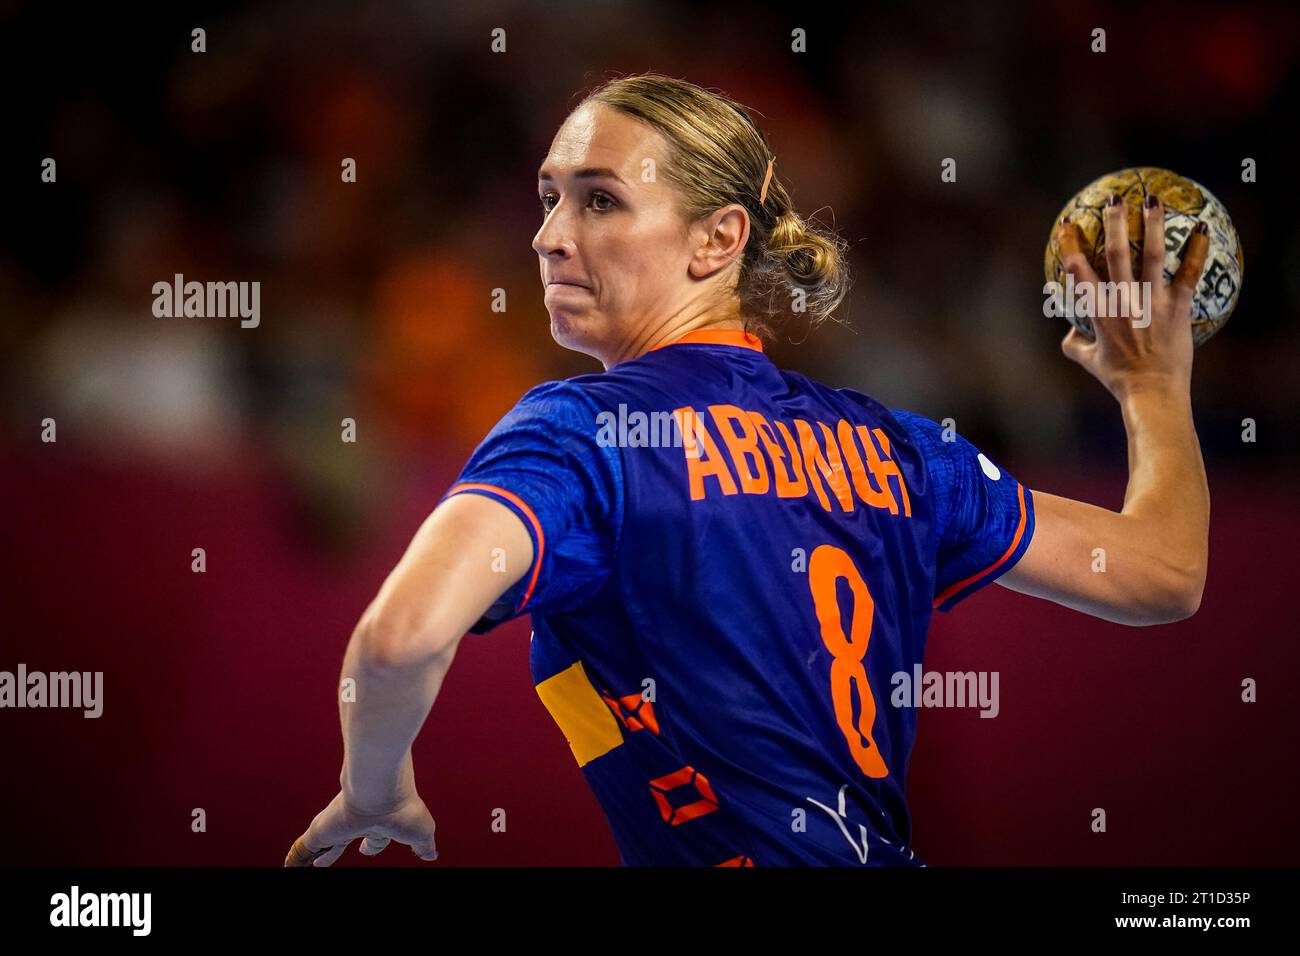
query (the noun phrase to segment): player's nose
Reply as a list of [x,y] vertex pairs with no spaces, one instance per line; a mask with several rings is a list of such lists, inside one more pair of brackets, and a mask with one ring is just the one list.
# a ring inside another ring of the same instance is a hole
[[571,226],[571,218],[558,206],[552,209],[533,238],[532,247],[539,256],[544,258],[548,257],[571,258],[576,252],[576,245]]

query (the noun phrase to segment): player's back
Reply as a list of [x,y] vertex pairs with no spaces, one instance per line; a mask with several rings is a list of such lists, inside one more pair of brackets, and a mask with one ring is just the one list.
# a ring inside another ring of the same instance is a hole
[[[694,335],[598,374],[544,386],[533,406],[548,417],[547,453],[512,475],[505,456],[477,451],[462,480],[500,490],[527,506],[541,557],[492,618],[533,611],[532,670],[539,694],[563,731],[607,815],[627,864],[916,863],[903,785],[916,725],[910,697],[893,706],[896,673],[911,679],[921,662],[931,610],[946,570],[955,600],[987,581],[951,578],[972,564],[941,568],[942,537],[955,512],[952,496],[931,486],[948,462],[921,418],[894,414],[860,393],[826,387],[771,364],[752,336],[714,332]],[[528,475],[550,460],[571,485],[566,489]],[[1019,489],[1020,535],[1001,563],[1010,566],[1024,535],[1026,493]]]

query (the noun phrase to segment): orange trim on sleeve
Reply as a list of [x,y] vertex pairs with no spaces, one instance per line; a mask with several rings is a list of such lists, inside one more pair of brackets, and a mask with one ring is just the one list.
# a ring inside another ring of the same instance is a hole
[[494,485],[483,483],[463,483],[453,487],[444,497],[444,499],[459,493],[469,491],[489,491],[499,495],[517,506],[525,515],[535,530],[538,543],[537,552],[534,559],[532,575],[522,601],[516,609],[516,613],[524,609],[531,597],[539,575],[544,548],[544,534],[539,521],[530,507],[514,493]]
[[738,329],[710,329],[706,328],[688,332],[676,339],[663,343],[648,350],[653,351],[675,344],[704,344],[727,345],[747,348],[763,352],[762,341],[758,336]]
[[1018,484],[1018,497],[1020,514],[1018,526],[1008,549],[999,559],[987,568],[956,583],[947,588],[933,600],[932,607],[937,608],[952,596],[971,583],[995,570],[1008,560],[1015,551],[1023,535],[1027,520],[1023,484]]

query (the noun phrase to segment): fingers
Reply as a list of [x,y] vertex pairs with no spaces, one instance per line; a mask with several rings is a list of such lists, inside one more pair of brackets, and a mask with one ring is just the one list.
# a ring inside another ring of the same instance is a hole
[[394,832],[394,836],[401,842],[410,846],[413,853],[422,860],[431,861],[437,859],[435,840],[436,824],[426,808],[421,808],[421,812],[403,820],[399,828]]
[[308,846],[306,840],[306,833],[295,840],[286,857],[283,866],[288,867],[303,867],[312,865],[313,861],[325,854],[329,848],[322,848],[318,850],[311,850]]
[[1058,247],[1063,269],[1073,276],[1076,284],[1098,281],[1098,277],[1083,253],[1083,235],[1078,225],[1063,218],[1058,230]]
[[1142,267],[1142,281],[1150,283],[1153,295],[1164,288],[1163,271],[1165,254],[1164,233],[1164,209],[1157,196],[1150,194],[1146,198],[1144,209],[1144,229]]
[[433,835],[430,834],[427,840],[418,842],[411,844],[411,848],[413,853],[422,860],[429,861],[436,860],[438,856]]
[[425,861],[438,859],[434,841],[435,823],[425,804],[415,795],[390,813],[360,814],[348,809],[341,793],[313,821],[307,831],[294,842],[285,859],[284,866],[305,866],[328,867],[338,860],[356,839],[361,838],[360,852],[366,856],[376,856],[395,840],[411,846],[413,853]]
[[348,842],[331,847],[322,855],[321,855],[311,864],[316,867],[328,867],[334,862],[343,854],[353,841],[349,840]]
[[313,850],[309,846],[306,834],[296,840],[287,855],[283,866],[288,867],[327,867],[337,860],[348,847],[352,841],[337,845]]
[[[313,850],[309,848],[304,835],[295,841],[288,854],[283,865],[287,867],[304,867],[308,866],[327,867],[340,858],[352,841],[330,847]],[[363,855],[375,856],[389,845],[391,838],[386,836],[369,836],[364,838],[360,850]],[[413,852],[422,859],[429,860],[436,859],[437,855],[431,833],[426,840],[412,847]]]
[[1209,247],[1208,225],[1201,221],[1194,229],[1184,246],[1182,262],[1171,284],[1176,306],[1180,314],[1185,310],[1189,310],[1193,295],[1206,263]]
[[[328,867],[339,858],[353,841],[313,850],[309,847],[305,835],[295,840],[286,857],[283,866],[288,867]],[[433,861],[438,857],[432,827],[427,831],[412,837],[410,845],[413,853],[422,860]],[[387,847],[392,839],[387,836],[366,836],[359,850],[365,856],[375,856]]]
[[1109,281],[1117,283],[1133,281],[1127,222],[1128,208],[1121,195],[1115,194],[1103,214],[1105,237],[1105,256],[1107,264]]
[[[1096,284],[1101,280],[1082,251],[1084,239],[1083,233],[1078,225],[1064,216],[1059,226],[1058,239],[1058,247],[1062,265],[1066,272],[1073,276],[1076,287],[1086,284]],[[1093,340],[1073,327],[1062,342],[1062,350],[1071,360],[1082,363],[1083,348],[1087,345],[1093,345]]]

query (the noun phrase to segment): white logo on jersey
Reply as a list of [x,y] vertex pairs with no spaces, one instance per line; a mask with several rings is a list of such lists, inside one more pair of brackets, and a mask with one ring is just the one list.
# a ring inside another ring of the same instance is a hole
[[978,460],[986,476],[993,481],[999,480],[1001,476],[1001,471],[982,453],[978,453]]
[[845,823],[846,816],[845,799],[845,792],[848,785],[844,784],[839,791],[838,812],[810,797],[805,799],[827,811],[835,821],[843,834],[857,854],[862,864],[866,864],[868,857],[868,831],[864,825],[859,824],[859,828],[862,844],[860,848],[850,833]]

